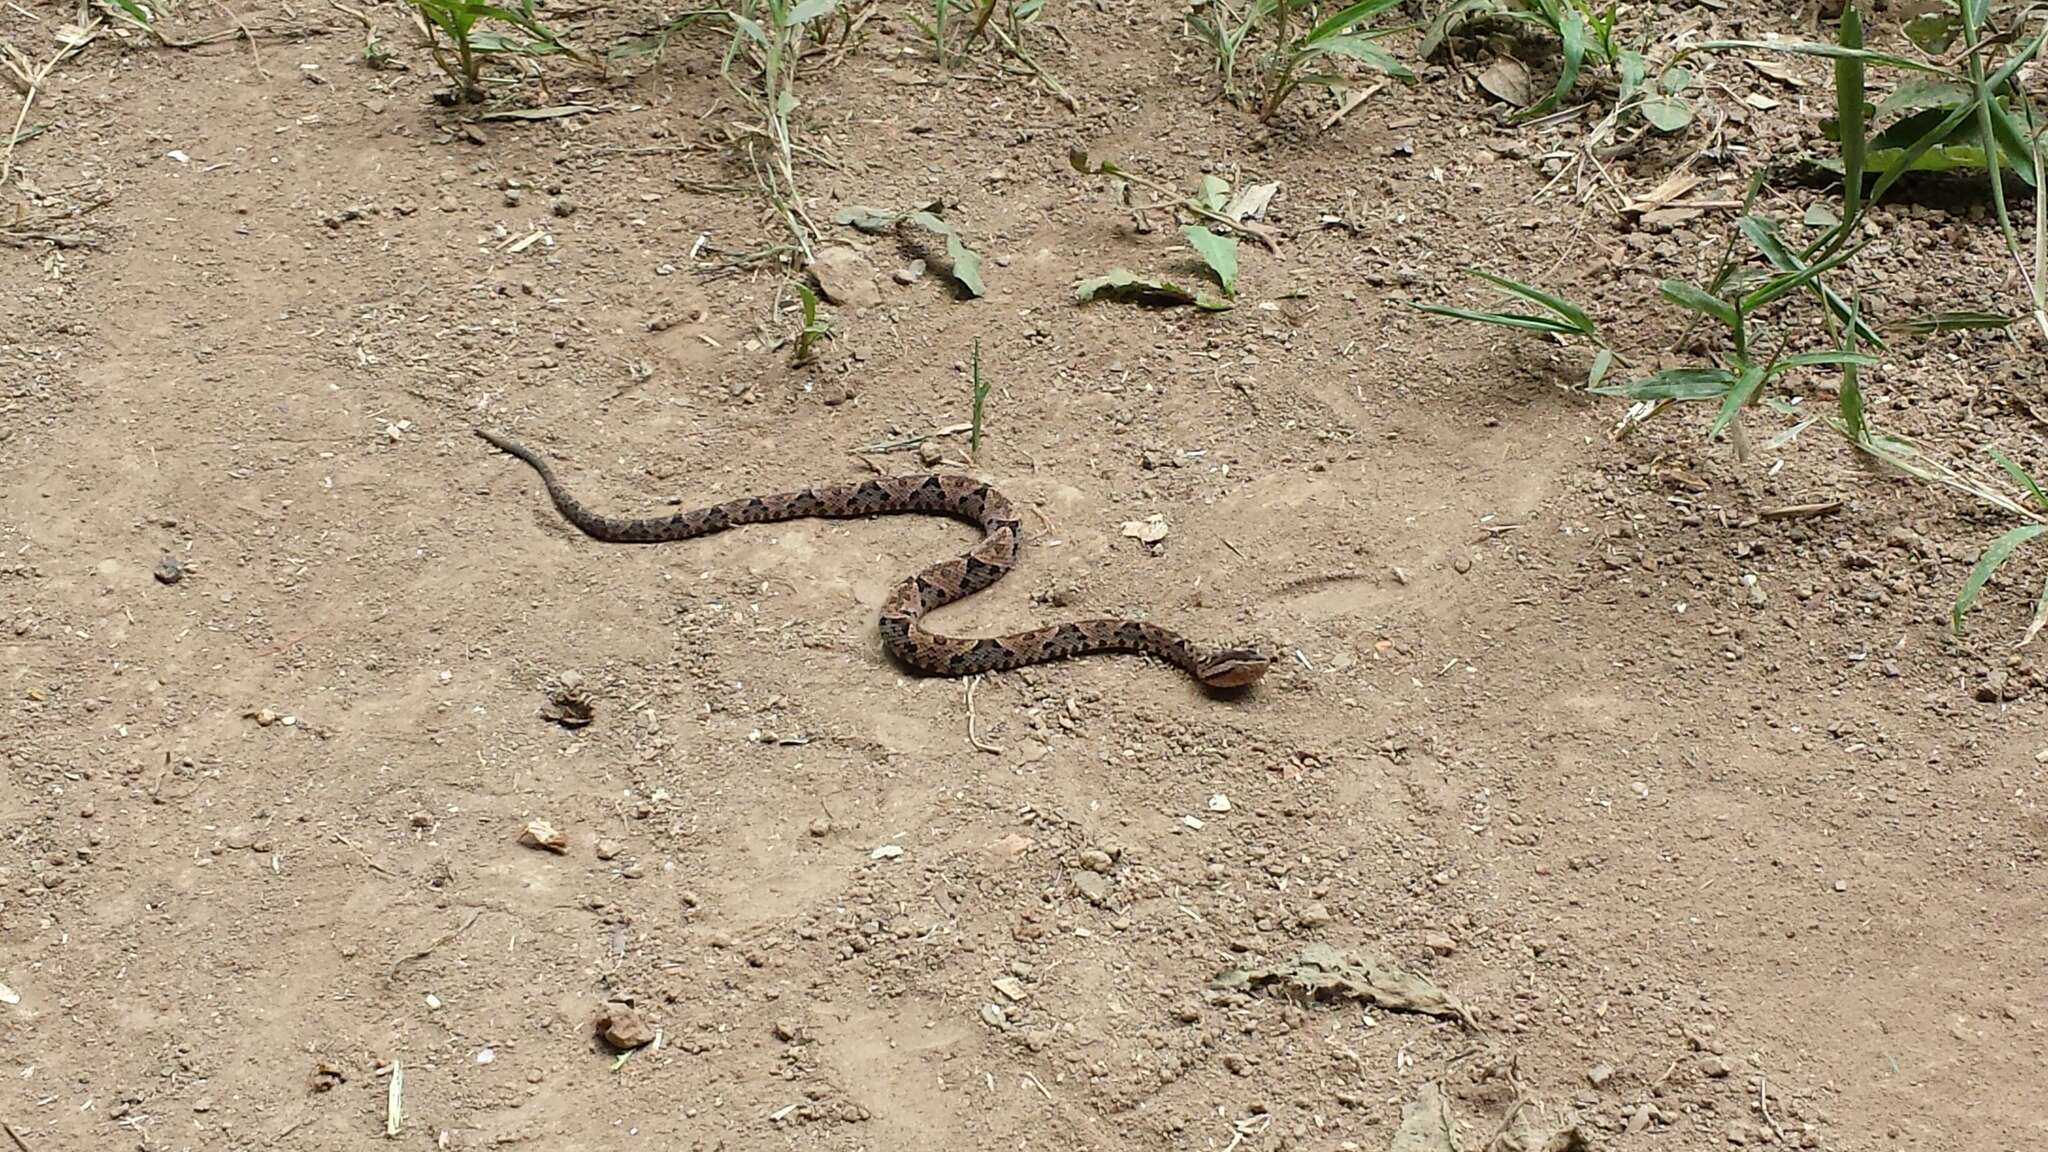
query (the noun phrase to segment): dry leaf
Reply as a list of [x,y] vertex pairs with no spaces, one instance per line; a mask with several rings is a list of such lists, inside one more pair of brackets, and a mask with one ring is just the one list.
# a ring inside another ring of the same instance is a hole
[[1494,97],[1518,108],[1528,106],[1532,100],[1531,82],[1527,68],[1512,57],[1499,57],[1478,75],[1479,86]]

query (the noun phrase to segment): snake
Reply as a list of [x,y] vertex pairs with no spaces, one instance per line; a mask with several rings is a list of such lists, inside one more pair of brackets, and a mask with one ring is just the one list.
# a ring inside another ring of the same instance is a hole
[[969,552],[924,568],[894,586],[880,607],[878,628],[887,654],[915,671],[942,678],[968,677],[1101,653],[1144,654],[1177,666],[1209,690],[1242,689],[1261,679],[1273,661],[1272,648],[1261,642],[1204,647],[1167,628],[1138,619],[1104,618],[1071,621],[988,638],[965,638],[934,633],[922,625],[925,614],[990,587],[1013,569],[1020,548],[1021,522],[1011,502],[992,486],[965,475],[929,472],[814,485],[782,493],[751,495],[659,516],[626,519],[596,512],[572,496],[544,455],[498,432],[479,428],[476,435],[537,471],[555,508],[571,525],[595,540],[612,543],[657,543],[690,540],[740,526],[814,518],[849,519],[896,514],[943,516],[978,526],[984,536]]

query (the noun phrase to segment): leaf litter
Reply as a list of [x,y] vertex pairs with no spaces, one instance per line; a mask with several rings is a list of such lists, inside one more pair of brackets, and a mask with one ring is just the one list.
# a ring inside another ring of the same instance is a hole
[[924,261],[926,267],[950,279],[971,297],[985,296],[986,290],[981,274],[982,258],[966,241],[955,226],[940,215],[941,202],[934,202],[908,212],[899,213],[863,206],[850,206],[834,214],[833,221],[871,235],[894,235],[906,258]]

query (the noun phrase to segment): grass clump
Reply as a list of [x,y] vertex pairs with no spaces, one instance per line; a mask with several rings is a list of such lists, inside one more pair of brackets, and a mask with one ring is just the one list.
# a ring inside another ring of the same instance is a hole
[[[1360,0],[1323,15],[1314,0],[1248,0],[1241,8],[1226,0],[1206,0],[1186,19],[1190,31],[1210,49],[1225,98],[1238,106],[1255,110],[1260,122],[1270,122],[1290,96],[1304,87],[1341,88],[1349,82],[1332,68],[1338,60],[1348,59],[1405,82],[1415,82],[1414,74],[1378,42],[1406,26],[1373,26],[1376,19],[1400,5],[1403,0]],[[1255,38],[1265,43],[1248,83],[1241,77],[1245,46]]]

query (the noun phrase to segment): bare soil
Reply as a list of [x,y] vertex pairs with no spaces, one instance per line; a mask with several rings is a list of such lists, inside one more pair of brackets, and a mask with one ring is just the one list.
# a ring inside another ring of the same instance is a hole
[[[1489,305],[1459,270],[1476,263],[1583,299],[1629,350],[1693,340],[1650,285],[1711,270],[1732,217],[1724,207],[1644,221],[1616,209],[1689,163],[1703,203],[1737,197],[1748,170],[1809,143],[1831,96],[1821,68],[1793,87],[1722,57],[1703,124],[1551,179],[1586,125],[1509,129],[1472,83],[1485,52],[1385,88],[1326,130],[1333,102],[1306,94],[1268,128],[1223,101],[1174,4],[1055,2],[1033,46],[1080,112],[979,49],[948,76],[901,12],[883,12],[844,59],[807,62],[797,113],[807,215],[872,266],[880,303],[839,309],[816,366],[792,367],[790,281],[737,256],[786,239],[726,133],[751,121],[718,70],[726,32],[708,22],[602,81],[563,65],[495,95],[511,107],[593,104],[594,113],[462,127],[425,50],[393,4],[365,8],[398,67],[364,67],[361,26],[337,7],[189,8],[164,26],[187,41],[247,25],[262,36],[173,49],[113,28],[49,72],[12,160],[0,300],[0,1017],[0,1117],[14,1148],[1385,1149],[1428,1082],[1448,1092],[1460,1148],[1483,1148],[1505,1119],[1607,1148],[2023,1149],[2048,1142],[2048,753],[2039,647],[2016,649],[2044,569],[2022,557],[1953,638],[1947,603],[1999,521],[1965,497],[1873,473],[1833,433],[1759,411],[1744,463],[1688,408],[1614,441],[1621,404],[1582,393],[1582,353],[1416,314],[1410,297]],[[1079,615],[1140,614],[1206,639],[1268,637],[1284,658],[1251,694],[1216,700],[1163,664],[1102,657],[961,683],[915,677],[883,659],[873,621],[890,584],[969,539],[943,520],[802,521],[653,549],[599,545],[563,525],[529,470],[470,435],[487,422],[544,447],[592,502],[623,513],[938,464],[987,477],[1029,511],[1020,569],[934,623],[986,634]],[[1219,315],[1071,301],[1073,281],[1117,265],[1201,279],[1163,213],[1142,233],[1105,183],[1067,165],[1074,145],[1186,188],[1204,171],[1281,186],[1267,216],[1280,252],[1245,247],[1239,305]],[[1990,442],[2044,465],[2038,344],[1969,333],[1901,343],[1866,378],[1875,420],[1961,458]],[[1904,203],[1874,213],[1856,281],[1874,315],[2014,304],[2009,262],[1980,208]],[[1386,960],[1458,997],[1481,1023],[1210,987],[1219,973],[1288,964],[1316,943]],[[830,223],[848,205],[908,209],[936,200],[986,258],[987,298],[961,301],[933,274],[899,285],[896,243]],[[39,63],[71,11],[29,3],[0,11],[0,33]],[[1679,12],[1708,34],[1798,30],[1796,15],[1719,4]],[[551,9],[591,44],[659,22],[657,11]],[[865,454],[968,421],[974,343],[992,387],[979,454],[957,433]],[[611,1001],[659,1040],[621,1060],[595,1028]],[[567,729],[542,715],[567,672],[594,704],[594,723]],[[1816,191],[1772,187],[1765,205],[1795,222]],[[567,837],[561,854],[519,842],[535,818]],[[1121,528],[1157,515],[1170,534],[1148,547]],[[1817,374],[1787,393],[1833,404]]]

